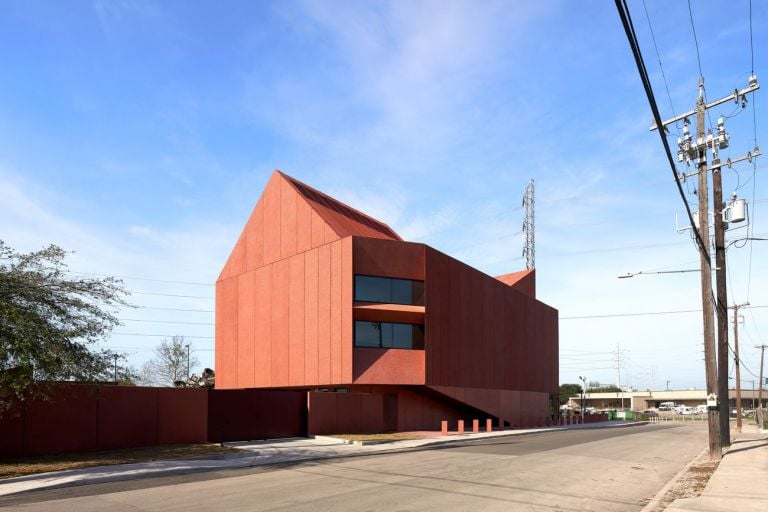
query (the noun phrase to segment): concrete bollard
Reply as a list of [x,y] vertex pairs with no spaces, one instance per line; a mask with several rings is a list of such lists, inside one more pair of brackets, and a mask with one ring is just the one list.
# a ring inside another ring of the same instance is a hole
[[464,420],[458,420],[458,434],[464,434]]
[[479,431],[479,420],[477,419],[473,419],[473,433],[478,433]]
[[490,419],[486,419],[486,432],[492,432],[493,429],[492,424],[492,420]]
[[448,421],[444,420],[442,421],[441,422],[441,435],[446,436],[448,435]]

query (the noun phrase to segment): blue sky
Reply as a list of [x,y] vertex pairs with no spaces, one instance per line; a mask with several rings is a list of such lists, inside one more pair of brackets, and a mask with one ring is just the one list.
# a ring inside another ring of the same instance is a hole
[[[4,2],[0,22],[0,237],[19,250],[31,250],[52,242],[72,250],[71,270],[201,284],[125,279],[128,289],[165,295],[133,295],[134,309],[120,312],[125,321],[108,342],[139,367],[163,334],[188,336],[203,366],[213,366],[213,283],[272,170],[278,168],[390,224],[406,239],[428,243],[494,276],[523,268],[520,199],[528,179],[536,179],[538,297],[560,310],[561,382],[576,382],[578,374],[603,382],[616,381],[615,350],[620,346],[622,383],[640,388],[702,386],[701,317],[696,313],[581,319],[575,316],[691,310],[700,307],[698,273],[615,278],[624,272],[696,268],[698,257],[688,235],[675,233],[675,215],[683,211],[657,135],[648,131],[652,118],[613,2],[164,2],[117,0],[84,2]],[[687,3],[646,0],[671,98],[667,98],[642,1],[629,4],[663,117],[693,108],[699,71]],[[693,13],[708,97],[712,100],[746,84],[750,71],[748,1],[695,1]],[[732,301],[768,306],[766,267],[767,241],[728,250]],[[768,234],[764,164],[758,159],[756,178],[749,163],[724,172],[724,190],[751,200],[754,234]],[[733,142],[723,156],[738,157],[754,147],[752,102],[741,114],[729,104],[712,111],[712,116],[737,114],[726,122]],[[767,308],[746,309],[741,342],[745,367],[757,373],[758,353],[753,347],[768,336]],[[759,79],[764,77],[768,3],[754,2],[754,66]],[[761,90],[755,97],[758,145],[766,110]],[[744,237],[745,227],[727,236]]]

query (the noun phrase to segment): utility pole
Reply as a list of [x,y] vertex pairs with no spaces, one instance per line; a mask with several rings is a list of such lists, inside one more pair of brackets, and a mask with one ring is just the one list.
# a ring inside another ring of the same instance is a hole
[[[695,159],[697,168],[693,175],[698,175],[698,224],[697,229],[700,241],[701,291],[704,331],[704,345],[707,392],[709,396],[718,396],[718,407],[708,410],[709,444],[710,459],[718,460],[722,457],[722,446],[731,443],[728,420],[727,327],[727,292],[725,285],[725,256],[723,215],[722,188],[720,169],[743,160],[749,160],[761,154],[758,147],[744,156],[721,163],[715,151],[711,169],[718,173],[714,178],[715,210],[715,248],[718,271],[717,302],[719,344],[715,341],[714,322],[714,298],[712,288],[712,264],[710,251],[707,149],[727,148],[730,139],[724,128],[724,119],[718,119],[718,134],[705,134],[705,111],[732,100],[741,103],[743,109],[746,105],[746,96],[760,88],[754,73],[749,78],[747,87],[741,90],[737,89],[729,95],[709,103],[704,101],[704,78],[700,76],[698,97],[695,109],[663,122],[660,128],[655,122],[650,130],[665,129],[668,125],[684,120],[683,135],[678,141],[678,161],[689,163]],[[692,140],[688,127],[690,123],[688,118],[696,115],[696,139]],[[683,173],[678,179],[689,177]],[[744,219],[732,220],[738,222]],[[720,369],[718,373],[718,358]]]
[[669,391],[669,386],[671,382],[670,380],[666,380],[666,391]]
[[[726,206],[723,201],[721,168],[714,166],[720,163],[717,151],[717,144],[713,142],[713,180],[714,232],[716,267],[715,265],[717,296],[716,304],[717,320],[717,371],[718,377],[717,393],[720,398],[719,411],[721,445],[725,447],[730,446],[729,400],[728,365],[729,358],[727,296],[725,238],[724,230]],[[718,119],[718,129],[724,124]]]
[[734,311],[734,361],[736,385],[736,422],[737,432],[742,433],[742,409],[741,390],[740,369],[738,328],[739,310],[741,308],[749,305],[749,302],[742,304],[735,304],[731,307]]
[[118,381],[118,367],[117,363],[119,358],[118,354],[114,354],[113,356],[114,360],[114,381],[117,385]]
[[758,398],[759,420],[758,424],[760,428],[763,428],[764,417],[763,408],[763,397],[762,393],[763,389],[764,375],[763,371],[764,367],[764,354],[766,346],[767,345],[763,344],[755,347],[761,349],[760,375],[759,379]]
[[[699,208],[698,213],[700,238],[706,246],[700,248],[701,282],[701,291],[703,311],[703,319],[706,375],[706,385],[708,395],[717,393],[717,373],[715,347],[712,295],[711,260],[709,248],[708,179],[706,148],[704,144],[699,145],[698,141],[705,139],[705,116],[704,89],[703,76],[699,81],[699,93],[696,110],[697,130],[698,198]],[[720,434],[719,409],[708,409],[709,454],[711,459],[718,460],[722,459],[722,447]]]
[[190,345],[188,344],[186,345],[187,355],[187,381],[189,381],[190,375]]

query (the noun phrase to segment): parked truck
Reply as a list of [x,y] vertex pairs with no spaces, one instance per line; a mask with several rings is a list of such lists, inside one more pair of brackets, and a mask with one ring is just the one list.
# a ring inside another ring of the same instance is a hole
[[674,410],[678,406],[673,402],[662,402],[659,406],[659,411],[670,411]]

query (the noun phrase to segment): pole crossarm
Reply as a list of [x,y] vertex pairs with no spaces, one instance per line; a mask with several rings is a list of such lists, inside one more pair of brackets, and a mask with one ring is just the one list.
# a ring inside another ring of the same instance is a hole
[[[739,98],[754,92],[760,88],[759,82],[751,80],[749,85],[740,91],[736,89],[729,95],[709,103],[704,104],[704,110],[706,110],[722,104],[728,101],[733,100],[738,102]],[[661,123],[665,127],[671,124],[675,123],[692,116],[697,113],[697,109],[693,109]],[[653,131],[658,128],[655,121],[648,130]]]
[[710,164],[710,169],[714,170],[726,167],[730,168],[734,164],[742,161],[747,160],[751,163],[752,159],[762,155],[762,153],[759,148],[756,147],[753,152],[749,152],[745,155],[734,159],[729,158],[724,162]]

